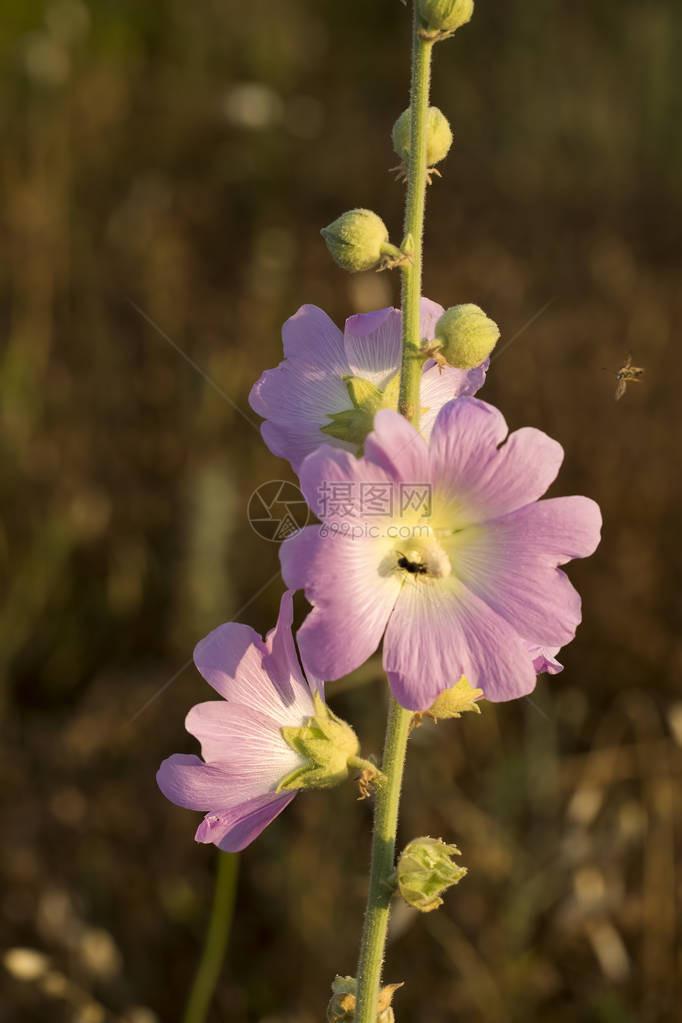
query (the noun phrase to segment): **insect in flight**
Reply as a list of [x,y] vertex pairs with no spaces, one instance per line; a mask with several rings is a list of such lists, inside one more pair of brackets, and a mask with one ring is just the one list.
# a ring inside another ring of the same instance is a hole
[[632,356],[629,352],[625,363],[616,374],[617,384],[615,394],[615,400],[618,401],[625,393],[628,383],[635,382],[640,382],[644,372],[644,368],[632,365]]
[[401,552],[396,552],[400,555],[397,562],[398,566],[411,574],[417,575],[428,574],[428,567],[423,563],[411,561]]

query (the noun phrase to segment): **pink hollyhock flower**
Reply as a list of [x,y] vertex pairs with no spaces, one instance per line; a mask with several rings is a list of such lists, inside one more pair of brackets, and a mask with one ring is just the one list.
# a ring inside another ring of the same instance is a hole
[[195,665],[206,680],[224,699],[197,704],[186,717],[186,729],[200,741],[203,761],[196,755],[176,754],[163,761],[156,778],[162,793],[175,804],[194,810],[209,811],[195,834],[197,842],[212,843],[227,851],[239,851],[249,844],[294,798],[296,791],[277,791],[282,781],[309,762],[285,741],[281,726],[301,727],[317,713],[314,694],[323,684],[312,677],[307,681],[300,667],[291,632],[292,616],[292,594],[287,591],[282,598],[278,622],[265,641],[247,625],[230,623],[219,626],[198,644],[194,652]]
[[[261,427],[263,438],[272,453],[289,460],[296,473],[307,455],[325,443],[359,454],[379,408],[397,408],[401,354],[401,312],[392,308],[349,317],[343,334],[322,310],[312,305],[304,305],[284,325],[282,331],[285,359],[277,368],[264,372],[252,389],[249,399],[252,408],[266,420]],[[420,430],[428,438],[437,413],[448,400],[461,395],[473,395],[484,383],[488,360],[472,370],[464,371],[447,366],[440,370],[433,360],[428,360],[422,373],[421,392],[422,412]],[[421,333],[424,338],[433,339],[435,324],[445,310],[436,303],[421,299]]]
[[401,415],[385,409],[377,414],[361,460],[325,445],[305,459],[299,473],[303,493],[323,525],[307,527],[282,545],[281,558],[286,585],[303,589],[313,607],[297,636],[302,655],[316,673],[333,680],[361,665],[383,641],[383,662],[395,697],[406,709],[423,710],[463,676],[490,701],[509,700],[531,692],[538,672],[561,670],[553,655],[573,637],[581,616],[580,598],[558,565],[593,552],[599,542],[601,517],[596,503],[580,495],[538,501],[556,476],[564,454],[559,444],[537,429],[525,428],[508,435],[505,421],[499,410],[475,398],[462,397],[445,404],[435,421],[429,444]]

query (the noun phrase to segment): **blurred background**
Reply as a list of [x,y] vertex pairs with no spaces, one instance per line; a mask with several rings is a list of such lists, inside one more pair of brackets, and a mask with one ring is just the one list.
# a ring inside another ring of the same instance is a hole
[[[199,817],[165,802],[153,780],[161,758],[197,748],[182,728],[186,710],[211,694],[188,661],[197,639],[236,615],[264,632],[274,621],[281,591],[277,548],[249,528],[245,507],[256,486],[293,475],[262,443],[246,399],[254,379],[281,360],[280,324],[304,301],[320,305],[335,319],[398,302],[396,275],[345,276],[328,259],[318,229],[352,205],[377,209],[399,240],[404,189],[392,181],[391,125],[407,103],[410,16],[398,0],[157,0],[5,0],[0,27],[3,203],[0,278],[0,531],[3,820],[0,1020],[150,1023],[180,1019],[209,914],[217,853],[192,841]],[[394,1000],[399,1023],[659,1022],[680,1019],[680,775],[682,768],[680,469],[680,216],[682,212],[682,12],[675,0],[480,0],[473,22],[436,50],[432,99],[451,119],[456,143],[428,198],[424,294],[442,303],[477,302],[502,326],[503,344],[481,396],[501,407],[511,427],[534,425],[562,441],[567,458],[554,494],[585,493],[600,501],[606,524],[598,554],[569,570],[584,599],[584,622],[557,678],[542,676],[533,698],[415,731],[408,761],[401,839],[427,832],[458,843],[470,873],[438,913],[419,917],[397,907],[385,979],[408,982]],[[371,807],[347,787],[302,797],[243,855],[228,958],[210,1018],[215,1023],[314,1023],[322,1019],[332,976],[354,972],[365,893]],[[356,724],[366,753],[380,750],[385,712],[380,669],[372,664],[360,676],[328,687],[333,709]],[[615,374],[629,353],[646,374],[615,404]]]

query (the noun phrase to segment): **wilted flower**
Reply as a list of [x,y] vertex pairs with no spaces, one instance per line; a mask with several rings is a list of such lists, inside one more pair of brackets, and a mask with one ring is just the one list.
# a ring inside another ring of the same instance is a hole
[[581,616],[580,598],[558,565],[593,552],[599,541],[601,517],[596,503],[579,495],[538,501],[557,474],[564,454],[560,445],[539,430],[525,427],[509,435],[502,413],[482,401],[467,397],[450,401],[439,413],[428,445],[409,422],[390,410],[379,411],[360,460],[327,446],[310,455],[301,466],[300,479],[305,498],[324,524],[307,527],[282,545],[281,558],[286,585],[303,589],[313,608],[297,635],[302,655],[315,672],[333,680],[355,669],[375,651],[383,636],[383,662],[396,698],[406,709],[425,710],[463,675],[491,701],[509,700],[532,691],[538,670],[559,670],[553,654],[573,637]]
[[[376,412],[383,408],[397,409],[401,352],[401,315],[399,310],[390,308],[349,317],[343,334],[322,310],[312,305],[304,305],[284,325],[282,331],[285,359],[277,368],[265,371],[252,389],[249,399],[252,408],[266,420],[261,427],[263,438],[272,453],[288,460],[296,472],[305,457],[325,442],[358,455],[371,428]],[[466,372],[448,367],[442,370],[430,359],[425,363],[421,383],[421,434],[428,439],[437,414],[444,404],[455,396],[475,394],[484,382],[488,362]],[[422,298],[420,330],[423,338],[433,341],[435,324],[445,311],[436,303]]]
[[453,857],[461,854],[457,846],[446,844],[440,839],[423,836],[411,841],[402,852],[398,860],[396,871],[397,884],[401,895],[407,903],[421,912],[429,913],[443,904],[442,894],[450,887],[458,883],[467,874],[467,869],[455,863]]
[[[355,1019],[357,984],[356,979],[350,976],[341,976],[337,975],[332,983],[332,997],[327,1008],[327,1017],[328,1023],[352,1023]],[[382,987],[379,993],[376,1009],[376,1023],[394,1023],[395,1019],[392,1003],[393,997],[396,991],[403,986],[403,982]]]
[[292,634],[292,594],[287,591],[282,598],[278,622],[264,641],[247,625],[229,623],[218,627],[195,647],[194,662],[205,679],[224,699],[196,705],[187,716],[186,729],[200,740],[203,760],[194,755],[175,754],[163,762],[156,777],[160,788],[173,803],[190,809],[208,811],[194,838],[201,843],[212,843],[227,851],[237,851],[248,845],[288,805],[300,787],[328,787],[348,775],[347,763],[359,750],[352,728],[333,715],[321,697],[323,683],[309,676],[307,681],[298,662]]

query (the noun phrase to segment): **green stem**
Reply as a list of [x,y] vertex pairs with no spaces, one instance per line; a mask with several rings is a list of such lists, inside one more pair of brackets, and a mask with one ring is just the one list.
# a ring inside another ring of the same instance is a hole
[[[386,781],[377,786],[368,899],[357,976],[357,995],[355,1023],[376,1023],[377,1005],[392,892],[391,877],[393,873],[399,804],[408,735],[412,712],[405,710],[391,697],[382,766]],[[405,242],[409,242],[411,260],[402,267],[402,353],[399,410],[417,428],[420,417],[420,384],[424,357],[421,351],[420,310],[423,232],[427,178],[426,139],[431,57],[433,42],[421,39],[419,34],[420,22],[415,2],[413,17],[412,73],[410,100],[411,118],[410,148],[405,226]]]
[[355,1023],[376,1023],[377,1003],[381,980],[381,972],[393,886],[389,883],[393,871],[399,804],[407,741],[412,712],[405,710],[392,698],[388,717],[382,768],[386,781],[377,788],[368,900],[358,967],[357,1003],[355,1013]]
[[406,239],[410,238],[412,262],[404,264],[402,271],[402,355],[399,411],[415,425],[419,426],[420,406],[419,395],[423,358],[421,351],[420,304],[422,277],[422,254],[427,172],[426,148],[427,140],[427,122],[431,61],[433,42],[419,37],[419,19],[415,4],[413,29],[412,76],[410,99],[411,122],[407,198],[404,230]]
[[219,851],[212,913],[201,959],[189,997],[183,1023],[204,1023],[221,971],[225,956],[234,906],[238,865],[238,855]]

